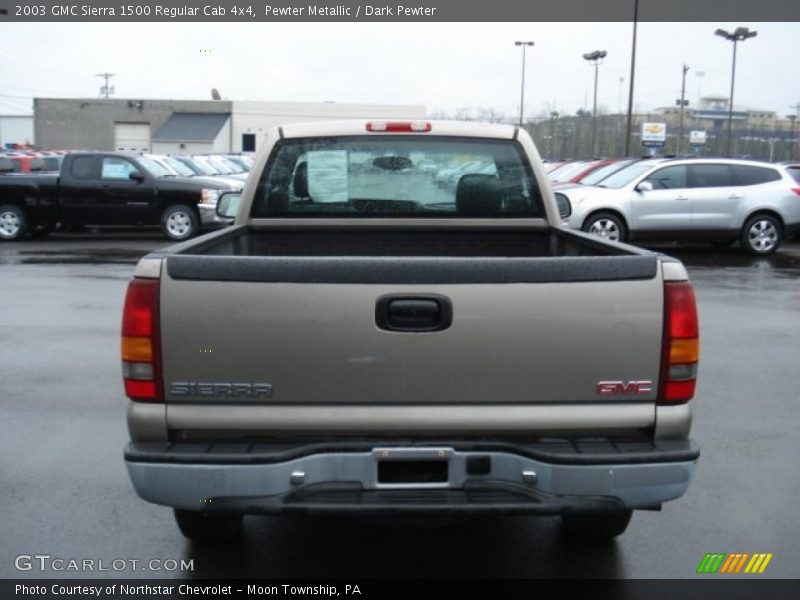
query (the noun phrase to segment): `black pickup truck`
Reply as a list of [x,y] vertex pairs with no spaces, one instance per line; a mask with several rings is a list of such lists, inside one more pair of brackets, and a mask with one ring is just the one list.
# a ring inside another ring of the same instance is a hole
[[219,194],[232,188],[225,183],[195,182],[172,175],[156,162],[146,157],[125,155],[117,153],[82,152],[66,155],[58,174],[0,176],[0,240],[17,240],[32,232],[46,232],[55,226],[160,225],[165,236],[173,240],[184,240],[196,234],[202,225],[221,225],[225,223],[216,216],[216,202]]

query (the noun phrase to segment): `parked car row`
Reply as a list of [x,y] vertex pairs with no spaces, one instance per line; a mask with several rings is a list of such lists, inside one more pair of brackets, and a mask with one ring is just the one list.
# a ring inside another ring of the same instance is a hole
[[190,178],[196,181],[214,181],[228,185],[231,190],[241,190],[247,178],[252,162],[249,157],[232,155],[175,155],[153,154],[141,154],[162,166],[171,175],[177,177]]
[[196,234],[202,226],[222,226],[229,222],[216,214],[217,199],[222,192],[242,189],[241,179],[236,179],[236,184],[210,176],[196,177],[181,177],[154,158],[114,152],[75,152],[65,155],[59,172],[55,174],[21,174],[0,178],[0,240],[17,240],[29,233],[45,233],[56,227],[123,225],[143,226],[160,225],[165,236],[172,240],[184,240]]
[[774,253],[785,238],[800,234],[800,164],[777,164],[731,159],[687,158],[652,158],[637,160],[609,161],[592,161],[565,164],[549,172],[556,192],[571,204],[571,214],[566,221],[569,227],[621,242],[670,241],[701,241],[726,246],[738,241],[744,251],[758,256]]
[[[800,233],[800,163],[776,164],[733,159],[665,158],[603,159],[544,164],[560,206],[568,205],[569,216],[564,220],[568,227],[620,242],[675,241],[700,241],[724,246],[739,241],[744,251],[763,256],[777,251],[783,239]],[[249,156],[214,154],[140,154],[43,151],[39,152],[15,152],[0,156],[0,172],[10,175],[0,179],[0,240],[18,239],[28,232],[47,232],[55,227],[77,225],[160,225],[166,237],[177,241],[193,236],[203,226],[220,226],[228,223],[216,214],[217,199],[222,192],[242,190],[253,162]],[[415,163],[407,158],[407,164],[427,176],[437,187],[455,191],[464,175],[498,176],[497,166],[490,162],[459,157],[460,162],[444,162],[427,158]]]

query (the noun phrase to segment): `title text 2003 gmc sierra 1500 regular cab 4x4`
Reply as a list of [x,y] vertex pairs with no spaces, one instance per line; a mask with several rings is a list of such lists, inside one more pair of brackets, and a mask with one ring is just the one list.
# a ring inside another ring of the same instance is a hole
[[[246,513],[332,512],[390,515],[502,513],[560,515],[569,534],[607,538],[623,533],[634,509],[657,509],[686,491],[699,453],[688,437],[698,357],[698,327],[694,295],[683,266],[670,258],[563,228],[560,213],[530,136],[516,127],[442,122],[352,122],[286,126],[270,132],[242,198],[223,194],[217,208],[224,214],[238,204],[234,226],[143,257],[128,288],[122,326],[122,357],[131,441],[124,452],[127,469],[137,493],[145,500],[174,508],[180,530],[192,539],[220,539],[236,534]],[[436,171],[469,164],[451,190],[435,185]]]

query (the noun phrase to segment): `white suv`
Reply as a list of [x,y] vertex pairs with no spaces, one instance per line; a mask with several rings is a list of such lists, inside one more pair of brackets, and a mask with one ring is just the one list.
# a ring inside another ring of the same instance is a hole
[[784,167],[760,162],[726,159],[654,159],[638,161],[614,173],[595,186],[566,189],[558,192],[569,198],[573,211],[567,222],[571,228],[586,231],[615,241],[698,241],[729,245],[738,239],[744,251],[758,255],[767,255],[776,251],[784,237],[800,233],[800,186]]

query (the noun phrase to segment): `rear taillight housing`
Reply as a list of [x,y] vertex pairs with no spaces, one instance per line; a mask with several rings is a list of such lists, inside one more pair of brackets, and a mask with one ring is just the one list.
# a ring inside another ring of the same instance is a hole
[[155,279],[146,279],[134,278],[129,283],[125,300],[122,323],[121,352],[125,393],[131,400],[155,402],[163,401],[163,386],[160,369],[160,339],[158,323],[159,291],[159,281]]
[[688,281],[668,282],[664,283],[664,329],[659,394],[658,399],[659,404],[676,404],[688,402],[694,396],[699,355],[699,329],[695,295]]

